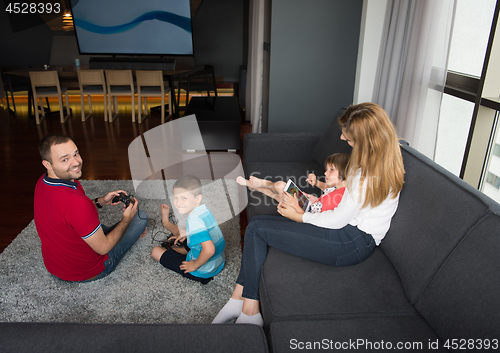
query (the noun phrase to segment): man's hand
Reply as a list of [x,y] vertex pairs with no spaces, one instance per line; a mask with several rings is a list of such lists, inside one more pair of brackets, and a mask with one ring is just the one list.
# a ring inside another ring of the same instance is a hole
[[101,206],[110,205],[115,205],[119,203],[112,203],[113,198],[120,195],[120,193],[125,193],[123,194],[128,195],[125,191],[121,190],[116,190],[118,191],[114,191],[110,192],[104,196],[99,198],[98,197],[99,204],[103,205]]
[[129,223],[134,217],[137,212],[138,206],[138,202],[136,198],[133,198],[134,202],[130,202],[128,207],[124,207],[123,215],[123,219]]

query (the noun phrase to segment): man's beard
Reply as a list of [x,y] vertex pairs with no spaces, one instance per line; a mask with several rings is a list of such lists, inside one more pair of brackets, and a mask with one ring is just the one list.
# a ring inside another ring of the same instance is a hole
[[69,181],[74,180],[81,178],[82,174],[82,163],[78,165],[79,172],[78,173],[72,172],[69,170],[67,170],[63,172],[57,171],[53,169],[54,174],[60,179]]

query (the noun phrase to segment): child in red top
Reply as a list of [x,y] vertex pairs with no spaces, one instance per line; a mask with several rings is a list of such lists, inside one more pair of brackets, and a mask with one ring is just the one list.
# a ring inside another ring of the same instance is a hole
[[[321,189],[324,193],[319,198],[313,195],[306,194],[311,202],[311,206],[309,212],[314,213],[321,212],[334,209],[340,202],[344,193],[347,184],[346,177],[346,172],[350,154],[342,153],[337,153],[329,156],[325,162],[325,182],[319,181],[314,173],[309,174],[307,179],[308,183]],[[246,186],[251,190],[257,190],[273,198],[280,203],[284,197],[291,197],[287,194],[283,195],[283,190],[287,182],[282,181],[272,182],[268,180],[262,179],[252,176],[247,180],[240,176],[235,180],[241,185]],[[303,213],[305,212],[299,207],[298,202],[294,207],[298,212]]]

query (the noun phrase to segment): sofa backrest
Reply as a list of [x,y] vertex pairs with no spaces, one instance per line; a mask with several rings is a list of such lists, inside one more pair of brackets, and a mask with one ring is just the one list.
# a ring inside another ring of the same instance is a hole
[[[398,209],[392,220],[390,229],[380,246],[381,250],[387,255],[400,275],[407,296],[412,304],[416,304],[431,283],[436,286],[435,279],[452,254],[472,231],[492,212],[499,212],[500,208],[498,204],[429,159],[411,147],[401,146],[405,169],[405,183],[401,192]],[[470,262],[476,261],[471,255]]]
[[[443,341],[460,338],[467,339],[468,344],[474,339],[486,343],[486,338],[498,338],[500,330],[500,260],[500,212],[488,212],[466,235],[455,248],[436,274],[418,300],[415,305],[417,309]],[[469,351],[473,350],[469,344]]]

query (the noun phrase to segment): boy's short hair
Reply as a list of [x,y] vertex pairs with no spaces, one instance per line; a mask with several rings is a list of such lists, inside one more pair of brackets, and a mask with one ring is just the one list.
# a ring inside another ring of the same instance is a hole
[[337,170],[338,170],[339,174],[339,178],[342,180],[346,180],[347,171],[347,167],[349,162],[350,157],[350,153],[336,153],[327,157],[327,158],[325,162],[325,168],[326,170],[328,165],[334,165]]
[[181,188],[191,192],[193,196],[197,196],[201,194],[202,194],[202,187],[200,179],[198,177],[191,175],[185,175],[177,180],[174,184],[173,189],[177,188]]
[[65,143],[71,140],[72,142],[72,139],[65,135],[59,134],[53,133],[55,134],[50,134],[45,136],[40,142],[38,147],[39,151],[42,161],[45,160],[52,164],[51,153],[51,148],[53,145],[57,145]]

